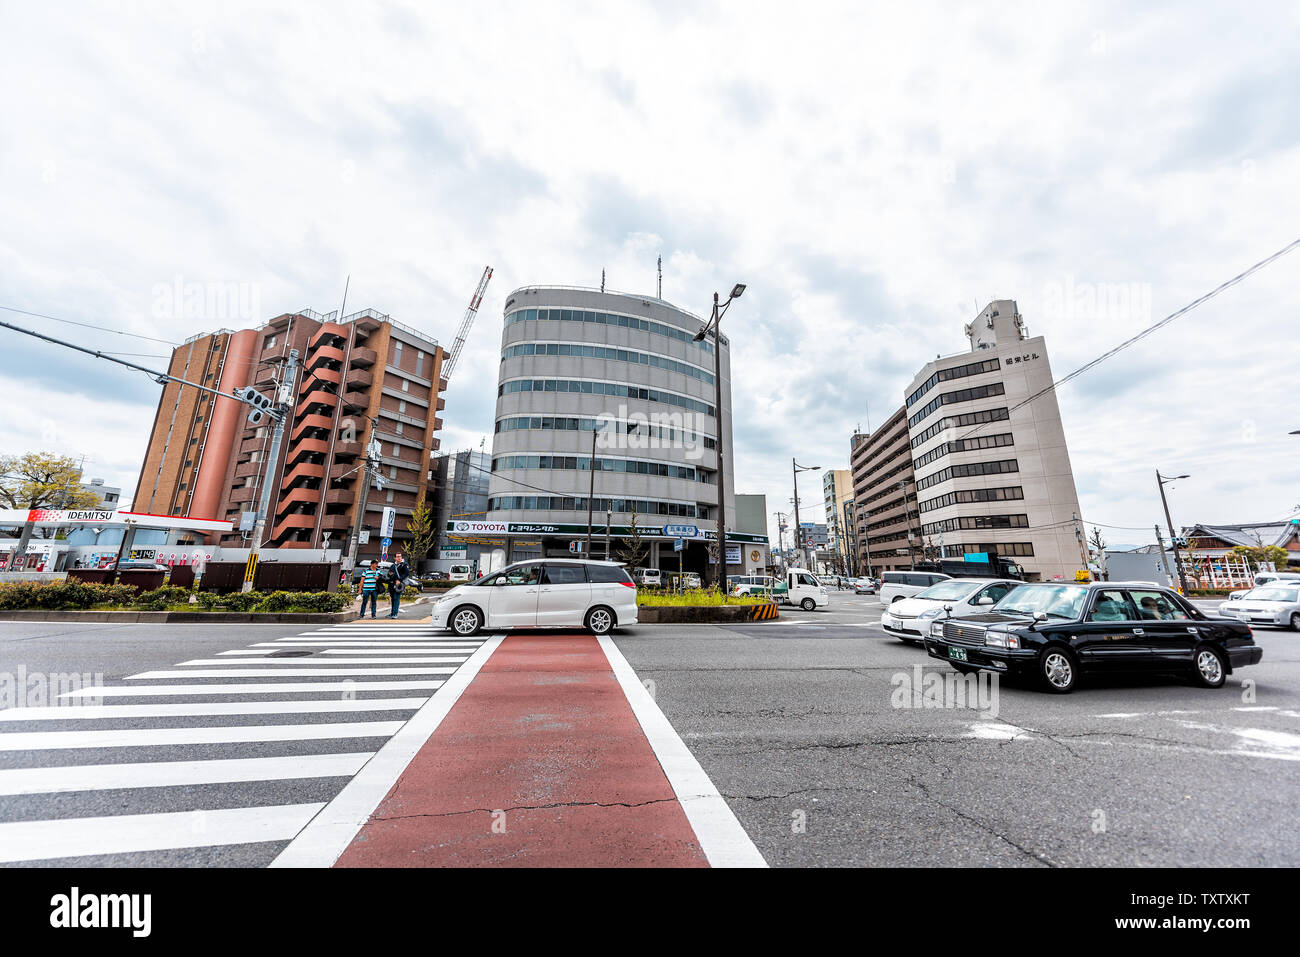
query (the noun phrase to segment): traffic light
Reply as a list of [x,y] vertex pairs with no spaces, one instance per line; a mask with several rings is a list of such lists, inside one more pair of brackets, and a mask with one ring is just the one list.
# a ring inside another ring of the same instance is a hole
[[271,405],[270,398],[261,394],[251,387],[240,387],[231,391],[233,395],[250,406],[251,410],[248,415],[248,422],[255,426],[261,423]]

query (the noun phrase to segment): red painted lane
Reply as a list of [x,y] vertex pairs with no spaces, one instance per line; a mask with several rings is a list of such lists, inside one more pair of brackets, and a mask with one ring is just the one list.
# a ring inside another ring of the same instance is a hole
[[708,866],[695,835],[596,640],[589,636],[511,636],[503,641],[335,865],[355,867],[438,866]]

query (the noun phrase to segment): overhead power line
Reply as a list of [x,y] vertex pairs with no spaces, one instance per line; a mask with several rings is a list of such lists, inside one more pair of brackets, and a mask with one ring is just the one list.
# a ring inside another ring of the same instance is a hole
[[5,305],[0,304],[0,310],[19,314],[101,331],[113,334],[147,340],[173,346],[181,344],[170,340],[138,334],[99,325],[28,311]]
[[[1300,246],[1300,239],[1296,239],[1269,256],[1254,264],[1218,286],[1172,313],[1057,380],[1010,408],[1009,412],[1014,412],[1079,376],[1208,301]],[[982,430],[992,423],[981,423],[958,437],[963,439]]]

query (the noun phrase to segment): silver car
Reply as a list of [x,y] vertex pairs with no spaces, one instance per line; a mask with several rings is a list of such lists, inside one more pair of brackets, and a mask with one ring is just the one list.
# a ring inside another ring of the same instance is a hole
[[1300,631],[1300,582],[1277,581],[1251,590],[1240,598],[1221,603],[1218,610],[1222,617],[1239,620],[1251,624],[1260,624],[1281,626]]

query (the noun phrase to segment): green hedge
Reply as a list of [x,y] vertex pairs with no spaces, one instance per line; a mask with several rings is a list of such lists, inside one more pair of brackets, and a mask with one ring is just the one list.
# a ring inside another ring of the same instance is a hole
[[259,592],[220,594],[213,592],[195,592],[179,586],[167,586],[137,595],[130,585],[91,584],[77,581],[42,583],[0,583],[0,610],[72,610],[106,606],[139,611],[165,611],[180,606],[197,606],[197,610],[247,612],[307,612],[336,613],[350,606],[353,597],[345,592],[298,592],[278,591],[267,594]]

